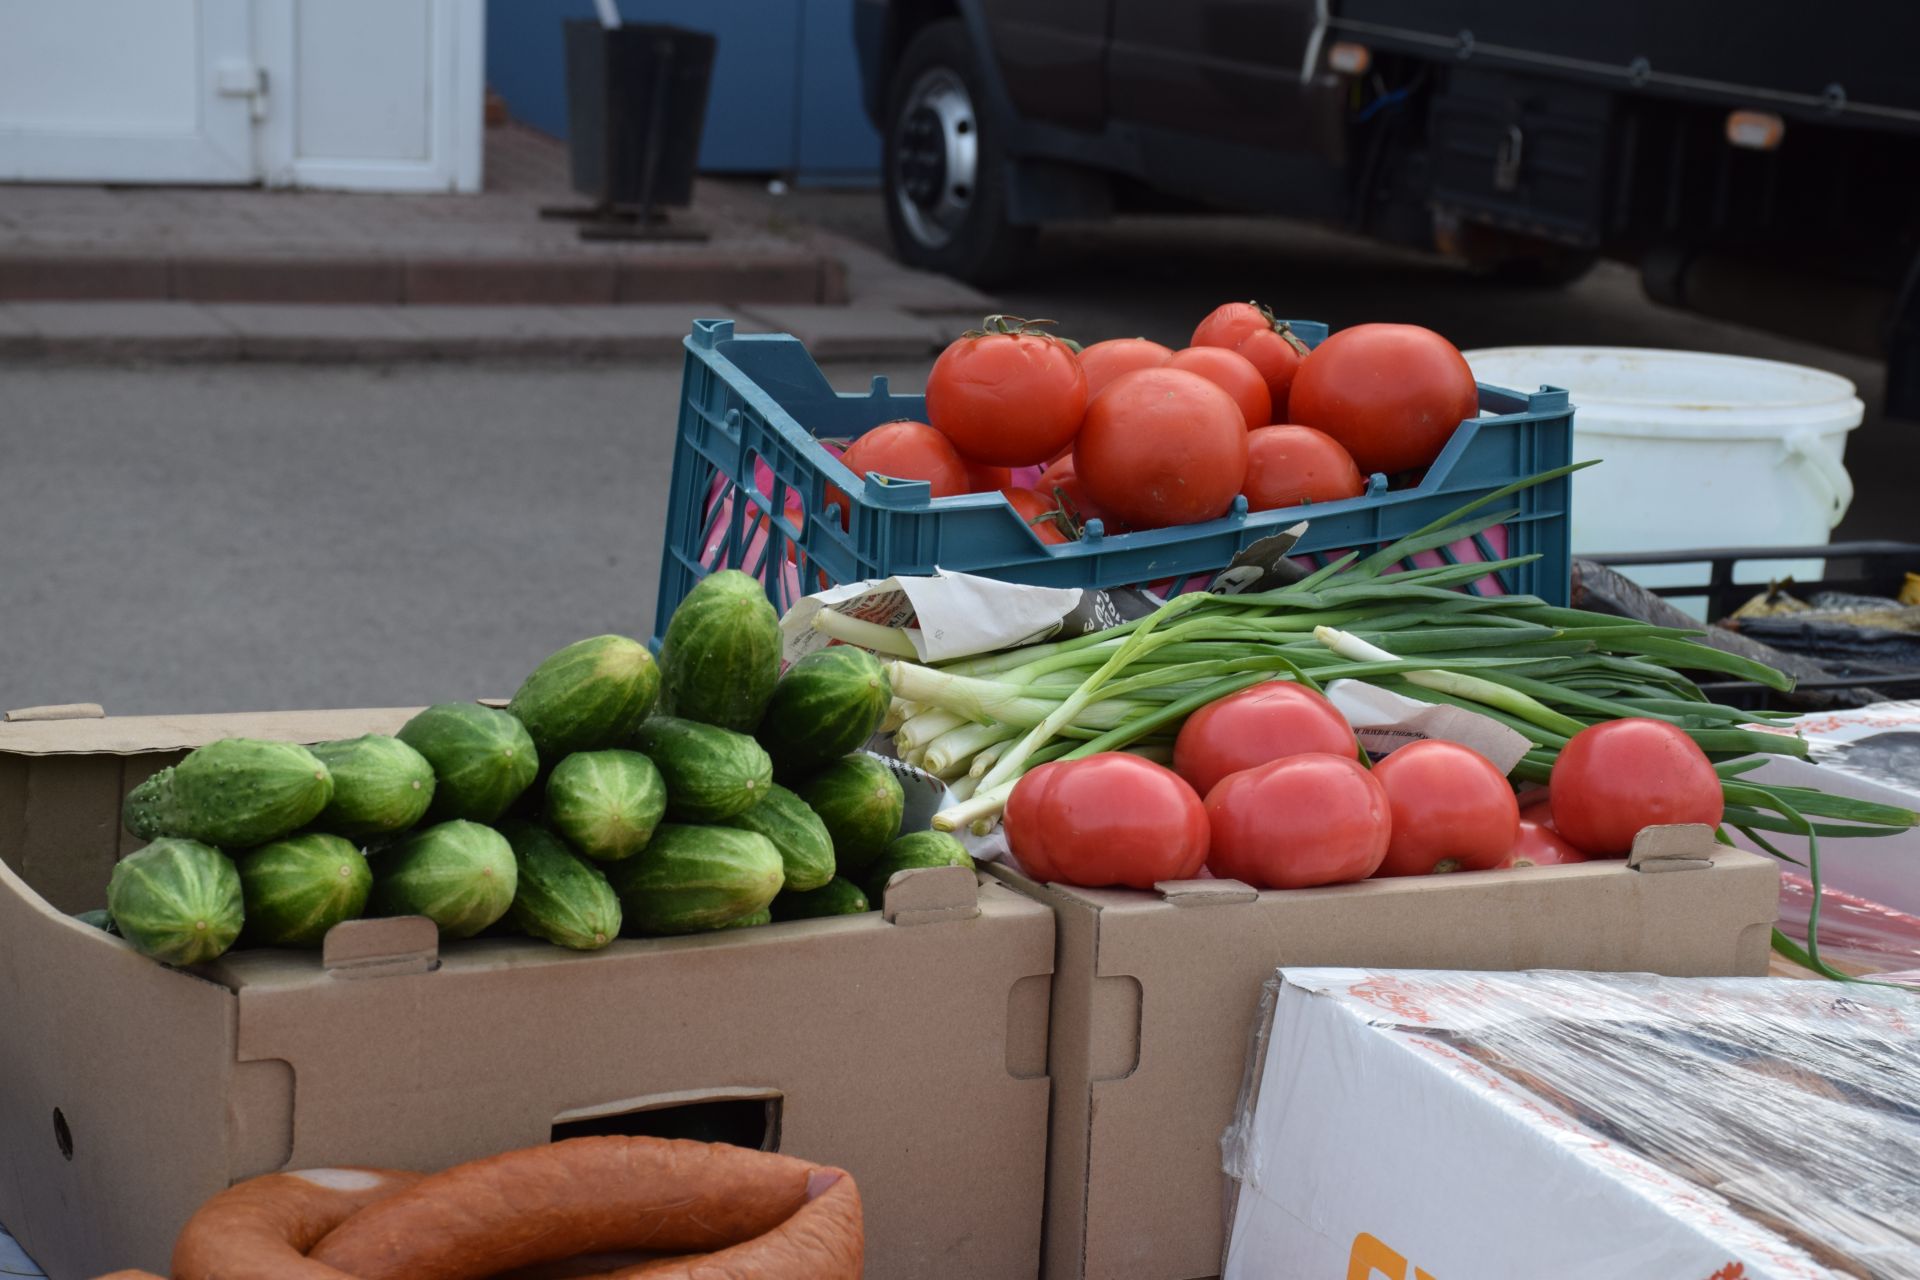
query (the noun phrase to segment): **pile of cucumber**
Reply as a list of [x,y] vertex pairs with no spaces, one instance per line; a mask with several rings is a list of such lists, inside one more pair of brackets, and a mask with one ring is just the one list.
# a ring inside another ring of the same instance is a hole
[[237,946],[318,947],[332,925],[364,916],[424,915],[447,940],[518,933],[582,951],[602,948],[619,936],[671,935],[870,910],[898,870],[973,863],[956,839],[937,832],[900,833],[904,793],[887,765],[860,750],[881,724],[892,698],[885,670],[864,650],[839,645],[806,656],[781,675],[779,622],[757,579],[726,569],[704,578],[671,617],[657,664],[645,644],[613,634],[578,641],[541,662],[503,711],[472,702],[429,706],[396,733],[311,745],[232,738],[206,745],[131,791],[122,810],[127,830],[150,843],[115,866],[105,910],[81,914],[159,960],[180,966],[205,962]]

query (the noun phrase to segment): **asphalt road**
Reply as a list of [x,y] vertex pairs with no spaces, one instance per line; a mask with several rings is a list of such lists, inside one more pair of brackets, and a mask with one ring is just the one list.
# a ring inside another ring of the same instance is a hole
[[[115,713],[396,705],[509,694],[523,674],[552,648],[599,631],[651,632],[680,366],[552,366],[475,363],[368,368],[283,365],[0,368],[0,708],[96,700]],[[1495,289],[1442,266],[1275,224],[1137,224],[1049,237],[1039,273],[1005,298],[1010,311],[1052,317],[1083,338],[1138,333],[1177,343],[1216,301],[1256,296],[1291,314],[1343,323],[1389,317],[1432,325],[1465,345],[1577,342],[1694,347],[1783,358],[1834,370],[1858,381],[1870,412],[1847,457],[1861,490],[1842,535],[1920,537],[1911,509],[1920,432],[1879,418],[1878,366],[1816,347],[1669,312],[1646,303],[1625,272],[1602,270],[1569,291],[1542,294]],[[838,224],[871,218],[871,208],[843,196],[799,197],[793,212]],[[927,363],[904,368],[833,367],[828,374],[842,390],[861,390],[875,371],[917,391]]]

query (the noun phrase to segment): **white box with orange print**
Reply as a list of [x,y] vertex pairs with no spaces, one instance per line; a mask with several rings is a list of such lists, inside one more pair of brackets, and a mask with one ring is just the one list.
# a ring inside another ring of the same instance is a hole
[[1810,1280],[1813,1276],[1920,1276],[1920,1209],[1911,1193],[1910,1151],[1920,1129],[1914,1098],[1920,1048],[1910,995],[1855,986],[1762,979],[1666,979],[1649,975],[1285,969],[1267,986],[1236,1122],[1224,1139],[1231,1219],[1223,1280],[1469,1280],[1552,1276],[1559,1280]]

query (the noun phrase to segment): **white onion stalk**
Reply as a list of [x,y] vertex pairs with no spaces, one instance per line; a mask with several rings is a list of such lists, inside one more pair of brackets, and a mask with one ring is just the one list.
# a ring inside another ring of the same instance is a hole
[[1011,725],[966,723],[942,735],[927,745],[926,756],[930,770],[944,777],[947,769],[966,766],[983,750],[1019,734],[1019,727]]
[[[1406,682],[1441,693],[1493,707],[1530,722],[1568,736],[1579,732],[1586,725],[1565,716],[1526,694],[1489,680],[1459,672],[1435,669],[1406,671],[1400,675]],[[1314,638],[1331,651],[1356,662],[1398,662],[1399,656],[1347,632],[1323,625],[1314,629]]]
[[909,720],[895,732],[895,743],[902,749],[924,749],[940,736],[969,722],[967,718],[956,712],[935,706],[924,710]]
[[917,659],[918,653],[903,628],[882,626],[823,608],[813,615],[812,628],[835,639],[879,653]]

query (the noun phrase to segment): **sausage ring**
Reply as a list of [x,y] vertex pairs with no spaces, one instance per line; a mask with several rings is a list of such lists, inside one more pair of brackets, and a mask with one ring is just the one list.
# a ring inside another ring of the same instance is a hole
[[[770,1234],[845,1183],[842,1194],[798,1224],[787,1248],[812,1247],[810,1231],[848,1228],[845,1206],[850,1197],[855,1207],[852,1242],[834,1241],[839,1251],[858,1250],[857,1195],[848,1176],[794,1158],[731,1146],[641,1137],[590,1137],[516,1151],[450,1168],[353,1215],[313,1246],[308,1261],[358,1280],[478,1280],[517,1268],[584,1255],[643,1249],[672,1254],[724,1253]],[[713,1258],[685,1259],[687,1267],[706,1266]],[[283,1280],[306,1280],[305,1275],[288,1272]]]
[[816,1168],[809,1179],[808,1202],[778,1227],[748,1242],[705,1256],[662,1260],[620,1269],[587,1280],[860,1280],[864,1256],[861,1200],[852,1178],[839,1169]]
[[343,1168],[272,1174],[242,1182],[210,1198],[184,1227],[175,1244],[171,1262],[173,1280],[357,1280],[354,1276],[304,1257],[314,1244],[356,1213],[419,1182],[419,1174],[379,1169]]

